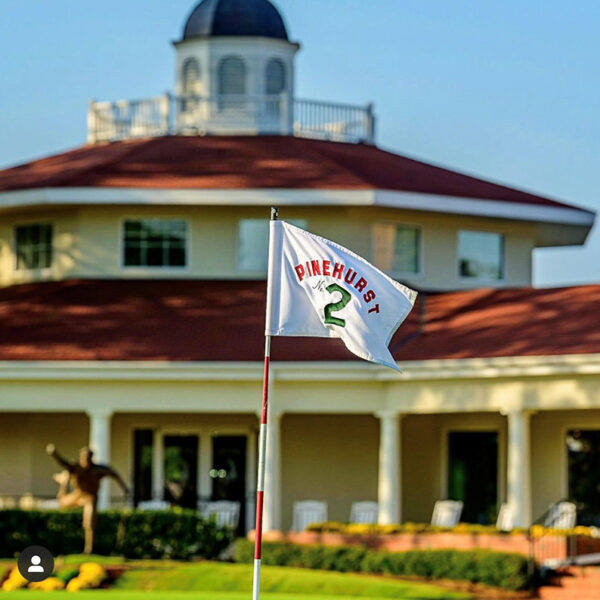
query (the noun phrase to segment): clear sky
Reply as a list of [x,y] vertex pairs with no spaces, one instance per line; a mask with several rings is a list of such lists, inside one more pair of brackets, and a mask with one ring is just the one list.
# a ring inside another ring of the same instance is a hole
[[[598,33],[600,2],[590,0],[284,0],[275,0],[285,17],[292,38],[303,43],[297,62],[297,92],[302,97],[359,103],[375,102],[378,119],[378,143],[386,148],[600,211],[600,195],[595,178],[600,169],[600,44]],[[155,96],[174,87],[174,51],[168,42],[180,36],[185,18],[196,2],[192,0],[0,0],[0,166],[8,166],[84,143],[87,104],[90,99],[113,100]],[[537,250],[533,266],[537,285],[600,282],[600,223],[583,249]]]

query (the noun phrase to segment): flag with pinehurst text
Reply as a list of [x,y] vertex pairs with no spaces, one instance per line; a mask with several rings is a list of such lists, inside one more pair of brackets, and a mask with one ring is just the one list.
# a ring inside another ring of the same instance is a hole
[[335,243],[310,233],[283,221],[273,220],[270,224],[269,262],[266,334],[272,336],[329,337],[340,338],[351,352],[361,358],[399,370],[388,348],[391,338],[413,308],[417,293],[396,281],[351,251]]

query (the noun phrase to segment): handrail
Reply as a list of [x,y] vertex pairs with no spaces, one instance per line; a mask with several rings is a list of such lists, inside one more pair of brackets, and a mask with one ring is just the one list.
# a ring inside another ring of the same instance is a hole
[[262,95],[176,96],[169,93],[159,97],[111,102],[91,102],[88,111],[88,139],[89,143],[108,142],[143,137],[155,137],[167,135],[238,134],[294,135],[336,141],[374,143],[375,133],[375,119],[373,105],[359,106],[345,103],[300,99],[290,100],[286,94]]
[[557,513],[552,523],[548,525],[548,520],[552,512],[562,503],[577,504],[568,499],[562,499],[550,506],[543,514],[533,521],[528,530],[529,550],[529,567],[530,577],[534,574],[538,565],[542,572],[554,569],[571,564],[577,554],[577,537],[569,534],[567,529],[561,534],[559,528],[552,528],[552,524],[559,522],[568,513],[564,511]]

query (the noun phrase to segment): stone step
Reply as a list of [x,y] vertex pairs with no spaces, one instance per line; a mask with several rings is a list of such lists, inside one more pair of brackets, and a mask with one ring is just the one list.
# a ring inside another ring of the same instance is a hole
[[598,591],[588,590],[570,589],[558,587],[543,587],[538,590],[538,596],[539,600],[598,600],[600,596]]

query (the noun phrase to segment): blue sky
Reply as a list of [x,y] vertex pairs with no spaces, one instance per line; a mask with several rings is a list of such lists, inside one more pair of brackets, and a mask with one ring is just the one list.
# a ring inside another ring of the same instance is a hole
[[[376,102],[379,145],[397,151],[600,211],[600,194],[594,179],[600,166],[600,81],[598,77],[600,3],[589,0],[484,0],[276,0],[293,38],[303,44],[297,63],[297,92],[304,97],[361,103]],[[0,166],[7,166],[81,144],[85,138],[87,103],[91,98],[108,100],[154,96],[174,87],[174,52],[169,42],[178,37],[195,0],[0,0]],[[540,285],[600,282],[600,224],[582,249],[537,250],[534,262],[535,282]]]

